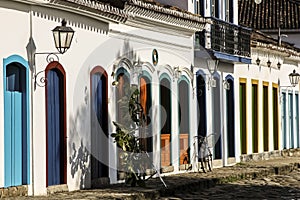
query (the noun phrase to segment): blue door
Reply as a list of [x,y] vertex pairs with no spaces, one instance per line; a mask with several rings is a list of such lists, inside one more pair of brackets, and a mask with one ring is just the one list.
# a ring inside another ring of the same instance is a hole
[[286,100],[286,93],[283,92],[282,95],[282,112],[281,110],[282,116],[282,129],[283,149],[287,149],[287,133],[286,112],[287,112],[286,105],[287,107]]
[[[25,61],[17,56],[13,56],[4,60],[4,114],[4,157],[5,161],[4,168],[4,187],[23,185],[29,184],[29,122],[28,101],[29,103],[28,94],[28,75],[26,67],[24,65]],[[22,64],[19,62],[9,62],[12,60],[17,60],[23,62]]]
[[65,110],[64,99],[65,101],[64,86],[64,77],[60,70],[56,69],[46,70],[47,84],[46,88],[47,114],[47,186],[62,184],[66,182],[65,175],[65,127],[65,115],[64,117]]
[[107,116],[107,85],[107,79],[106,72],[104,75],[101,67],[96,67],[91,74],[91,101],[92,106],[91,115],[92,124],[91,131],[91,139],[92,149],[91,166],[92,180],[97,179],[103,177],[108,177],[108,166],[107,168],[108,162],[108,130],[107,123],[108,125]]
[[212,100],[213,98],[212,107],[212,112],[214,113],[212,117],[213,118],[212,122],[213,126],[213,133],[215,134],[214,139],[215,143],[216,141],[214,148],[214,159],[222,159],[222,146],[221,139],[222,141],[221,134],[221,116],[220,109],[221,111],[220,93],[221,95],[220,86],[220,77],[218,73],[216,73],[214,74],[214,78],[216,81],[216,87],[212,88]]
[[296,137],[296,144],[297,144],[296,148],[299,148],[300,147],[300,143],[299,139],[300,141],[299,132],[299,94],[297,94],[299,93],[295,94],[295,119],[296,131],[295,129]]
[[294,110],[293,105],[293,94],[291,93],[288,94],[289,111],[289,146],[290,148],[294,148],[294,119],[293,117],[294,115],[293,108]]

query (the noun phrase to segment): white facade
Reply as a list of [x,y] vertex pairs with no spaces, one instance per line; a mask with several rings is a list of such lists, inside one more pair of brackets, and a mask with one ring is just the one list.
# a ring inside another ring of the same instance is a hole
[[[1,61],[12,55],[16,55],[27,60],[26,45],[33,45],[28,39],[32,38],[36,47],[35,61],[36,85],[34,77],[34,71],[31,71],[29,80],[30,88],[30,146],[30,172],[29,195],[43,195],[47,193],[47,139],[46,135],[47,129],[47,101],[46,96],[47,86],[39,81],[46,75],[48,67],[52,65],[46,61],[48,53],[56,52],[51,31],[54,27],[59,25],[62,18],[66,19],[68,23],[76,32],[70,49],[64,55],[58,55],[59,61],[65,73],[65,89],[66,159],[66,183],[70,191],[74,190],[91,187],[91,173],[90,156],[84,161],[84,155],[91,155],[92,148],[91,129],[91,71],[99,65],[107,73],[108,131],[108,135],[115,131],[112,121],[116,119],[116,88],[111,84],[115,79],[110,74],[117,71],[122,64],[121,60],[126,59],[131,64],[140,61],[143,65],[142,69],[151,76],[152,100],[152,114],[154,162],[156,166],[160,168],[160,126],[158,122],[160,105],[159,98],[159,81],[161,76],[165,74],[171,78],[172,104],[177,105],[177,90],[180,77],[176,78],[174,68],[179,66],[182,72],[181,76],[189,82],[189,113],[190,139],[196,134],[197,127],[193,122],[196,115],[196,99],[192,98],[193,90],[191,85],[194,80],[190,70],[194,57],[192,37],[194,30],[182,27],[176,31],[171,31],[172,25],[160,25],[155,29],[134,20],[128,20],[127,24],[120,24],[118,20],[106,18],[92,13],[69,9],[67,12],[63,6],[50,4],[45,1],[32,2],[24,3],[20,1],[5,1],[0,3],[0,19],[11,19],[1,21],[1,26],[10,28],[3,32],[0,39],[3,49],[0,53]],[[179,147],[178,116],[177,111],[178,107],[174,105],[174,115],[172,115],[172,163],[175,172],[179,172]],[[117,183],[117,172],[116,145],[110,135],[108,139],[109,155],[109,177],[111,183]],[[3,139],[1,139],[0,158],[0,187],[5,186],[4,173],[4,156],[5,152]],[[0,118],[0,138],[4,138],[4,114]],[[153,48],[158,51],[158,63],[155,67],[152,60]],[[1,99],[0,113],[4,113],[3,98]],[[130,71],[131,66],[125,66],[124,69]],[[83,156],[78,155],[82,149]],[[0,78],[5,79],[2,72]],[[1,87],[0,92],[3,93],[3,87]],[[39,88],[38,84],[45,86]]]
[[[292,88],[288,75],[295,70],[297,71],[299,66],[299,58],[286,53],[283,48],[273,45],[260,44],[256,47],[252,47],[252,64],[246,65],[235,65],[234,78],[235,76],[235,98],[237,103],[235,107],[236,116],[241,117],[241,83],[245,83],[246,93],[246,126],[246,150],[242,151],[242,144],[236,146],[238,155],[261,153],[292,148],[298,148],[299,134],[299,107],[299,98],[297,97],[299,92],[299,84]],[[236,131],[237,141],[241,141],[241,123],[236,123]],[[257,86],[257,101],[253,102],[254,98],[253,84]],[[257,127],[258,144],[254,144],[255,137],[253,128]],[[264,144],[266,137],[264,137],[264,126],[268,129],[267,140],[267,144]],[[264,104],[264,88],[266,88],[268,101]],[[253,104],[257,104],[257,114],[254,114],[253,108]],[[266,66],[269,60],[271,63],[270,67]],[[255,125],[253,120],[257,120],[258,125]],[[268,118],[267,122],[264,121],[265,117]],[[264,113],[267,106],[267,114]],[[276,92],[274,100],[274,89]],[[274,111],[274,106],[277,107]],[[273,137],[278,137],[277,140]],[[260,60],[259,64],[256,62]],[[277,66],[279,62],[281,65]],[[290,144],[292,141],[293,145]]]

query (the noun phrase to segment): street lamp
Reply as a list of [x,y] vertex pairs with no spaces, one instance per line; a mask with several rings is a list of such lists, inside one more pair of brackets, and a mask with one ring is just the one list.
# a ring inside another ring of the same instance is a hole
[[219,60],[211,58],[207,59],[207,66],[210,73],[211,74],[212,74],[217,71],[218,65]]
[[138,61],[134,63],[132,67],[130,69],[130,83],[133,87],[134,86],[138,87],[139,85],[139,77],[142,72],[142,64],[138,58]]
[[56,49],[57,48],[58,52],[36,52],[36,47],[34,41],[32,37],[30,37],[29,42],[26,47],[28,56],[28,61],[32,71],[33,71],[34,87],[34,91],[36,88],[36,86],[43,87],[47,85],[47,79],[44,77],[39,78],[41,79],[36,78],[45,71],[44,70],[37,72],[36,73],[35,60],[36,55],[46,55],[46,61],[49,63],[55,61],[59,62],[59,58],[56,54],[63,54],[70,48],[75,31],[70,27],[66,27],[66,21],[64,18],[62,21],[62,25],[56,27],[52,30],[55,44]]
[[293,70],[293,72],[289,74],[290,86],[280,86],[279,89],[280,93],[279,98],[279,102],[281,102],[281,99],[283,95],[282,94],[281,89],[284,88],[288,88],[286,89],[294,87],[299,83],[300,75],[299,73],[296,73],[296,70]]
[[213,77],[213,73],[215,73],[217,71],[218,67],[219,60],[217,59],[210,58],[208,59],[207,60],[207,66],[210,73],[210,77],[208,81],[208,85],[211,87],[216,87],[216,81]]
[[295,87],[298,83],[300,78],[300,74],[298,72],[297,74],[295,70],[293,70],[293,72],[289,74],[289,79],[292,86]]
[[71,27],[67,27],[66,25],[67,23],[64,18],[62,21],[62,25],[56,27],[52,30],[54,39],[55,45],[58,51],[62,54],[63,54],[70,48],[71,44],[74,35],[74,31]]
[[260,4],[262,1],[263,0],[254,0],[256,4]]

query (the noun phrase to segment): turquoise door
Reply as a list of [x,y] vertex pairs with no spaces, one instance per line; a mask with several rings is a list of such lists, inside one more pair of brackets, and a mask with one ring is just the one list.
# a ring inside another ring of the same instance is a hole
[[13,56],[4,60],[4,131],[4,157],[5,161],[4,168],[4,186],[6,187],[22,185],[27,185],[29,181],[29,113],[28,104],[29,100],[28,91],[28,67],[27,62],[18,56]]

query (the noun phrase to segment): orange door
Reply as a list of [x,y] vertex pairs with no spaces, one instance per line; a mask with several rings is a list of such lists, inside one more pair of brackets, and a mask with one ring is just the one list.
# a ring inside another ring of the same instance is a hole
[[183,133],[181,134],[180,135],[180,164],[188,164],[189,162],[189,157],[188,153],[189,149],[188,140],[188,135],[187,133]]
[[171,149],[170,146],[170,134],[161,134],[161,165],[162,167],[166,166],[170,166],[171,165],[170,158],[171,157],[170,150]]

